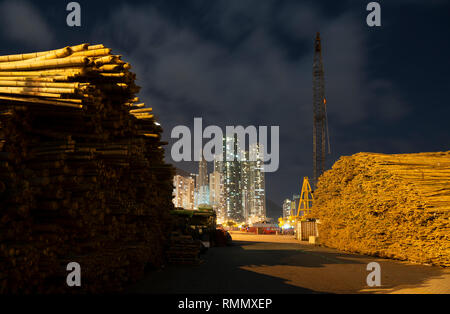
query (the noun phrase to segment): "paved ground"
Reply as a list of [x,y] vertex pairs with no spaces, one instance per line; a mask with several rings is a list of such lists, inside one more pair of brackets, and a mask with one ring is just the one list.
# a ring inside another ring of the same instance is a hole
[[[256,235],[233,233],[234,246],[210,249],[203,257],[204,263],[197,266],[171,266],[161,270],[150,272],[142,281],[127,289],[128,293],[192,293],[233,294],[290,293],[295,294],[304,293],[450,293],[450,270],[437,267],[410,264],[396,261],[344,253],[334,250],[301,243],[289,236]],[[381,265],[381,287],[369,288],[366,284],[366,278],[369,273],[366,269],[367,264],[375,261]]]

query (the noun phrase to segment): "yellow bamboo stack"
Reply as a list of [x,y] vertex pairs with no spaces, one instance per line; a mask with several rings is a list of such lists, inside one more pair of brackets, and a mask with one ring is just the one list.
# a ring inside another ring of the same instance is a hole
[[321,242],[328,246],[343,250],[428,264],[450,267],[450,152],[403,154],[393,155],[362,153],[347,157],[342,157],[332,168],[321,176],[315,194],[316,201],[313,215],[320,218],[319,231]]
[[157,266],[164,262],[164,245],[169,232],[167,225],[170,219],[168,212],[172,207],[172,167],[164,162],[164,152],[161,140],[162,129],[156,122],[152,109],[139,102],[134,74],[130,71],[130,65],[102,45],[84,44],[51,51],[5,56],[0,56],[0,293],[48,293],[73,292],[66,284],[66,267],[69,262],[78,262],[82,268],[82,287],[79,292],[110,292],[120,290],[127,282],[139,279],[146,265]]
[[[121,60],[121,56],[111,54],[111,49],[98,45],[81,44],[79,45],[50,51],[6,56],[0,56],[0,99],[8,99],[15,96],[24,96],[35,97],[30,102],[37,103],[41,100],[48,104],[63,106],[69,106],[77,108],[82,108],[90,104],[95,104],[98,91],[108,91],[113,92],[124,89],[130,93],[136,93],[139,89],[134,83],[135,75],[129,71],[131,65]],[[95,85],[93,78],[103,79]],[[86,78],[92,79],[86,82]]]

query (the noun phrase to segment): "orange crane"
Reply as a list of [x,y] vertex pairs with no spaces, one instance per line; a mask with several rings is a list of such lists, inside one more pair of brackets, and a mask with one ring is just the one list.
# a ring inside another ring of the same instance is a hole
[[303,211],[305,215],[311,213],[311,211],[314,199],[311,186],[309,182],[309,178],[308,177],[304,177],[298,208],[297,213],[295,217],[298,218],[300,217],[300,212]]
[[[297,222],[301,220],[302,216],[312,213],[311,212],[314,199],[311,186],[308,177],[304,177],[298,207],[295,213],[295,203],[296,202],[292,201],[291,212],[291,216],[283,218],[279,218],[279,224],[283,229],[285,225],[287,228],[291,228],[297,224]],[[305,214],[300,216],[302,210]]]

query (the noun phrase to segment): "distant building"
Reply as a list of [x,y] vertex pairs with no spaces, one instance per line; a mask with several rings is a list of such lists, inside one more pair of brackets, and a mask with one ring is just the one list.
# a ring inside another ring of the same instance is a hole
[[293,204],[292,205],[292,209],[296,210],[295,211],[295,215],[297,212],[298,207],[300,200],[300,195],[295,195],[297,194],[293,195],[292,200]]
[[[214,172],[218,172],[222,174],[223,172],[223,161],[221,160],[224,156],[216,155],[214,157]],[[221,156],[222,158],[220,158]]]
[[207,163],[203,156],[203,154],[199,163],[199,170],[197,184],[196,188],[198,193],[197,196],[198,196],[196,202],[197,208],[201,205],[210,205],[210,190],[208,176]]
[[215,171],[209,175],[209,189],[210,205],[212,206],[216,213],[218,220],[222,221],[224,220],[223,201],[223,191],[222,176],[220,172]]
[[251,174],[252,166],[249,160],[249,154],[247,151],[243,151],[241,157],[242,155],[242,159],[240,162],[241,180],[240,184],[241,196],[242,202],[241,202],[243,217],[246,222],[252,214],[251,207],[253,203],[251,199],[252,195],[251,190],[252,189],[251,182]]
[[198,174],[194,173],[191,173],[190,176],[193,179],[195,190],[198,191],[198,179],[199,181],[198,177],[199,178]]
[[200,191],[200,187],[209,185],[208,181],[208,177],[207,162],[204,158],[203,154],[201,157],[201,159],[199,162],[199,168],[197,184],[197,187]]
[[194,184],[194,198],[193,209],[198,209],[199,196],[199,192],[198,185],[199,175],[195,173],[191,173],[190,176],[193,180]]
[[195,188],[194,179],[190,177],[186,177],[179,175],[175,175],[173,179],[174,188],[173,193],[174,199],[173,197],[173,202],[175,207],[180,207],[186,209],[194,209],[194,198]]
[[292,206],[292,201],[290,199],[286,199],[283,203],[282,209],[283,211],[283,218],[286,218],[292,215],[292,210],[291,212]]
[[198,193],[197,204],[197,208],[198,208],[202,205],[210,205],[210,187],[208,186],[201,186],[199,189]]
[[297,202],[293,200],[291,202],[291,215],[296,216],[297,214],[298,202]]
[[249,215],[253,217],[258,217],[262,220],[266,220],[266,201],[265,186],[264,163],[264,149],[262,145],[256,143],[250,145],[249,150],[249,186],[250,184],[249,191],[250,195],[249,196],[250,201],[249,208],[250,208]]
[[266,204],[263,147],[257,144],[249,144],[249,151],[240,151],[237,135],[233,137],[224,137],[223,142],[223,155],[215,155],[213,172],[208,176],[208,166],[206,161],[202,156],[199,166],[198,174],[193,174],[189,176],[175,176],[174,204],[180,207],[192,209],[197,209],[202,205],[211,205],[216,212],[218,220],[222,222],[229,220],[252,223],[266,221]]
[[223,210],[225,219],[237,221],[264,221],[266,218],[266,205],[264,167],[263,147],[257,144],[249,144],[249,151],[241,151],[236,134],[234,137],[226,137],[223,141],[223,161],[216,160],[214,165],[215,171],[222,173],[223,192],[224,198]]
[[244,221],[244,214],[242,206],[241,177],[241,170],[239,146],[236,134],[234,137],[225,137],[223,140],[223,153],[222,170],[224,194],[224,209],[225,219],[229,220],[240,221]]

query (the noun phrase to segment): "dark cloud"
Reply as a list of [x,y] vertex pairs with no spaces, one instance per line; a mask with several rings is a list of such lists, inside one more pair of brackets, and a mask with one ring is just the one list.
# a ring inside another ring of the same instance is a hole
[[[300,178],[311,173],[312,83],[312,49],[315,31],[320,30],[324,41],[324,60],[326,72],[326,87],[331,123],[335,125],[350,125],[363,122],[374,111],[383,119],[399,118],[408,111],[394,85],[387,78],[371,79],[367,74],[368,54],[366,50],[366,35],[360,17],[348,12],[329,19],[317,6],[292,3],[277,8],[275,1],[254,2],[248,1],[218,1],[200,16],[219,36],[233,45],[225,45],[217,36],[212,38],[203,35],[202,31],[185,24],[180,24],[158,12],[152,5],[124,5],[114,12],[105,20],[99,21],[92,36],[97,41],[101,41],[123,53],[133,64],[142,87],[141,98],[153,104],[166,130],[165,137],[169,136],[171,128],[179,124],[192,125],[193,117],[203,117],[207,123],[222,125],[280,125],[281,136],[280,169],[277,173],[268,175],[268,194],[278,200],[294,192]],[[278,43],[274,29],[280,29],[308,48],[294,58],[289,57],[284,46]],[[286,189],[286,185],[275,184],[281,181],[290,182],[291,190]]]
[[5,38],[18,43],[23,44],[34,49],[44,49],[54,43],[54,36],[50,27],[42,16],[40,11],[34,5],[27,1],[11,1],[5,0],[0,3],[0,31]]
[[[65,26],[65,4],[43,1],[38,3],[9,1],[0,3],[1,38],[9,40],[2,48],[14,51],[14,42],[20,43],[19,53],[25,47],[36,49],[64,46],[78,42],[105,43],[131,63],[142,88],[140,98],[153,107],[165,129],[164,138],[168,139],[172,128],[180,124],[192,127],[194,117],[204,117],[204,124],[231,125],[280,125],[280,170],[267,176],[267,194],[278,203],[300,189],[302,176],[312,175],[312,78],[313,42],[316,31],[320,31],[323,39],[326,90],[332,145],[329,167],[339,156],[362,151],[391,152],[411,152],[419,150],[438,150],[448,143],[448,124],[445,119],[450,113],[443,100],[448,82],[447,74],[448,62],[442,59],[449,47],[447,39],[435,29],[448,29],[448,21],[442,13],[444,1],[403,2],[401,7],[393,2],[381,1],[383,28],[370,30],[365,23],[367,2],[350,0],[340,2],[334,1],[248,0],[182,1],[156,0],[130,4],[117,0],[110,2],[82,2],[83,26],[80,30]],[[176,165],[192,172],[198,167],[191,163],[181,163]]]

